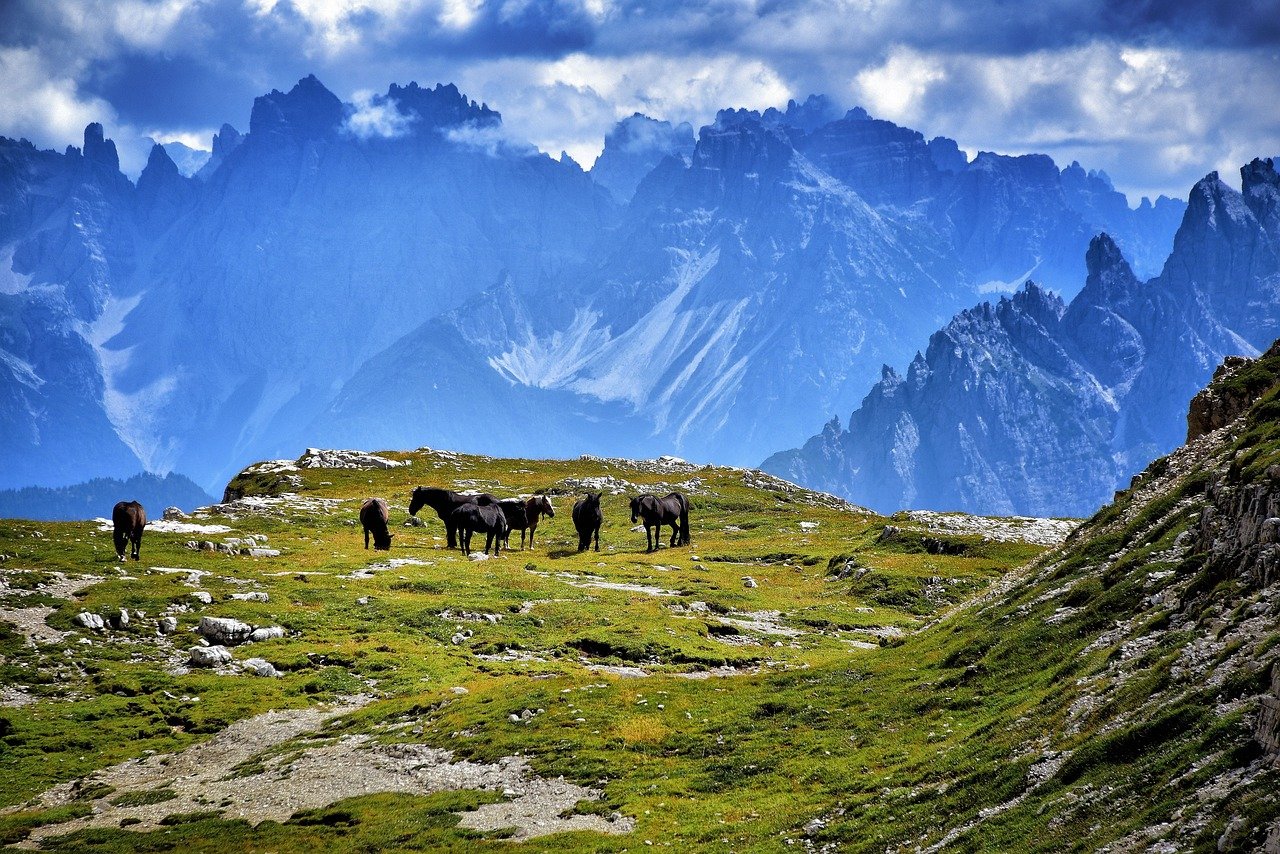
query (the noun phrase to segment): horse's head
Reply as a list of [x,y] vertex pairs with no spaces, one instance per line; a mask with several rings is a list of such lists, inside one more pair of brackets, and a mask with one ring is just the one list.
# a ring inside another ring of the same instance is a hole
[[538,507],[547,517],[554,518],[555,512],[553,507],[549,499],[545,494],[538,497]]
[[418,510],[422,508],[426,503],[426,488],[422,487],[417,487],[412,492],[408,512],[411,516],[415,516]]
[[392,540],[395,535],[389,532],[383,534],[378,532],[374,532],[374,544],[375,550],[390,550]]
[[637,522],[641,506],[641,498],[638,496],[632,498],[630,502],[631,517],[631,521],[633,524]]

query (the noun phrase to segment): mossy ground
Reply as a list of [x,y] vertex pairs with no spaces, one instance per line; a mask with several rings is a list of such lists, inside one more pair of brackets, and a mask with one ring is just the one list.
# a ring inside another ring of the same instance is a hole
[[[14,632],[0,635],[0,680],[25,686],[36,702],[4,710],[0,726],[0,805],[19,805],[53,785],[151,750],[173,752],[260,711],[309,705],[363,690],[380,698],[325,731],[421,741],[479,761],[525,755],[539,774],[599,786],[603,802],[581,805],[637,818],[630,835],[564,834],[518,843],[531,850],[619,851],[657,845],[683,850],[783,850],[800,843],[869,851],[946,842],[962,849],[1023,850],[1096,847],[1152,820],[1218,766],[1188,767],[1206,755],[1221,765],[1240,761],[1242,724],[1210,715],[1210,698],[1173,705],[1155,726],[1106,731],[1107,716],[1087,717],[1075,735],[1064,736],[1075,684],[1105,676],[1117,644],[1090,647],[1100,632],[1134,613],[1149,591],[1137,572],[1107,582],[1089,555],[1064,560],[992,608],[959,607],[1042,552],[1041,547],[952,536],[948,555],[926,552],[908,524],[900,538],[880,540],[886,519],[813,501],[810,493],[747,485],[738,470],[650,471],[610,461],[503,460],[427,453],[385,454],[413,465],[388,471],[304,470],[292,492],[342,503],[312,510],[289,504],[228,522],[236,535],[264,533],[281,557],[257,559],[185,549],[194,535],[147,533],[140,564],[116,564],[109,536],[90,524],[0,522],[3,575],[16,587],[51,572],[105,577],[74,602],[54,601],[48,624],[69,631],[75,613],[140,609],[149,616],[126,629],[34,649]],[[92,829],[56,839],[59,850],[292,850],[465,849],[509,847],[511,840],[458,829],[455,813],[489,794],[453,793],[421,798],[378,793],[255,827],[213,815],[181,816],[157,832]],[[444,529],[429,509],[426,528],[401,527],[411,488],[423,484],[552,495],[558,515],[539,528],[537,548],[475,563],[443,548]],[[171,603],[192,604],[186,575],[148,572],[151,567],[196,568],[215,603],[179,615],[181,639],[203,613],[286,627],[289,637],[236,650],[237,658],[264,657],[282,672],[278,680],[200,672],[174,675],[154,636],[154,618]],[[603,551],[578,554],[569,514],[576,479],[605,475],[647,488],[693,483],[693,545],[644,554],[644,534],[632,532],[624,495],[604,495]],[[391,553],[364,552],[355,516],[359,501],[372,494],[389,500],[396,539]],[[1120,710],[1137,708],[1167,681],[1173,651],[1150,649],[1149,684],[1128,682],[1110,699]],[[1028,783],[1045,749],[1064,741],[1082,746],[1040,786]],[[66,820],[32,807],[0,818],[6,840],[41,822]],[[253,495],[280,491],[278,478],[257,473],[232,484]],[[761,612],[786,634],[768,634],[732,621]],[[1073,614],[1054,622],[1057,588],[1068,589]],[[680,675],[728,665],[739,675],[691,680]],[[648,678],[621,678],[594,665],[641,667]],[[444,611],[501,615],[496,622],[447,619]],[[595,581],[658,588],[673,595],[591,586]],[[227,599],[250,588],[270,593],[266,603]],[[420,561],[353,575],[390,557]],[[1079,808],[1105,789],[1108,802],[1095,810]],[[546,710],[521,724],[508,720],[525,709]]]

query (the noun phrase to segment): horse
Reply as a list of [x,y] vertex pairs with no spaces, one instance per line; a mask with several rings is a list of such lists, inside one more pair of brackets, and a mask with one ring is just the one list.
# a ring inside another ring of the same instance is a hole
[[389,509],[386,501],[381,498],[368,498],[360,506],[359,517],[364,533],[365,550],[369,548],[370,533],[372,532],[375,550],[390,550],[393,535],[388,530]]
[[654,551],[661,545],[661,527],[669,524],[672,528],[671,546],[690,544],[688,499],[680,493],[673,492],[662,498],[647,493],[631,499],[631,520],[633,524],[642,517],[645,529],[648,553]]
[[[548,498],[544,495],[535,495],[525,500],[525,510],[529,539],[529,547],[532,548],[534,536],[539,523],[539,516],[544,515],[550,518],[554,518],[555,512]],[[521,549],[524,550],[525,528],[521,527]]]
[[498,505],[502,512],[507,523],[508,529],[503,539],[503,545],[509,549],[509,539],[512,532],[517,529],[524,530],[528,524],[524,501],[518,498],[499,500]]
[[450,522],[451,516],[456,509],[470,503],[481,506],[497,503],[497,499],[488,494],[474,495],[467,495],[438,488],[418,487],[412,491],[408,512],[412,517],[424,506],[429,506],[436,512],[446,527],[448,548],[457,548],[456,532],[457,528]]
[[573,521],[579,536],[578,553],[587,550],[590,546],[593,535],[595,542],[595,551],[599,552],[599,531],[603,521],[603,514],[599,503],[603,493],[599,492],[594,494],[588,493],[581,499],[575,503],[572,512]]
[[471,552],[471,544],[472,534],[477,530],[486,533],[485,555],[492,546],[496,557],[500,552],[503,540],[510,530],[500,506],[495,503],[482,504],[467,503],[451,512],[449,522],[461,535],[460,540],[462,552],[468,556]]
[[136,561],[140,560],[140,547],[143,531],[147,521],[145,510],[141,504],[136,501],[120,501],[113,507],[112,518],[114,528],[113,537],[118,560],[125,561],[126,545],[131,544],[131,556]]

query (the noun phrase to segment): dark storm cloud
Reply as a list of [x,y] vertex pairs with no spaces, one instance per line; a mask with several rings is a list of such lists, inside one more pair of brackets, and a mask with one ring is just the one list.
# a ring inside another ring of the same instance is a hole
[[158,132],[204,135],[226,120],[244,129],[254,97],[313,73],[344,100],[395,82],[459,82],[473,96],[503,111],[516,131],[558,151],[563,145],[588,162],[613,120],[639,108],[676,121],[708,122],[716,106],[765,106],[760,101],[827,91],[846,107],[860,100],[872,112],[927,131],[955,136],[969,149],[1053,145],[1058,158],[1079,151],[1141,152],[1149,137],[1142,186],[1177,186],[1230,134],[1232,154],[1262,144],[1279,149],[1276,110],[1264,110],[1280,76],[1280,0],[1136,0],[971,0],[756,0],[620,0],[151,0],[0,0],[0,102],[0,133],[30,134],[45,145],[75,142],[74,127],[88,116],[113,123],[120,138],[133,134],[138,160],[145,157],[142,135]]

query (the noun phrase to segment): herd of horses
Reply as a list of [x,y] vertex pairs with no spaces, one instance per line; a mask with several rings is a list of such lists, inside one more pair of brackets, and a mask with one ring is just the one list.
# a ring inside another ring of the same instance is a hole
[[[472,536],[478,531],[486,536],[484,554],[499,554],[502,548],[509,548],[510,535],[517,529],[521,532],[520,548],[524,550],[526,533],[530,549],[541,517],[554,518],[556,512],[546,495],[501,499],[487,493],[468,494],[432,487],[417,487],[412,492],[408,512],[415,517],[424,506],[433,509],[444,524],[449,548],[460,548],[465,555],[472,552]],[[685,495],[673,492],[662,498],[646,494],[631,499],[631,523],[642,519],[646,530],[647,552],[659,548],[662,525],[672,526],[671,546],[690,543],[689,504]],[[604,519],[601,507],[602,492],[587,493],[573,505],[572,518],[578,537],[578,552],[586,551],[594,544],[595,551],[600,551],[599,535]],[[387,527],[386,503],[380,499],[367,499],[361,511],[361,523],[365,526],[366,546],[371,532],[377,549],[389,549],[391,535]],[[365,507],[380,506],[380,512],[369,512],[367,522]]]
[[[449,549],[459,548],[468,556],[472,550],[472,537],[477,531],[485,535],[484,554],[499,554],[502,548],[508,548],[512,532],[520,530],[520,550],[525,548],[526,533],[530,549],[541,518],[554,518],[556,512],[546,495],[501,499],[487,493],[467,494],[431,487],[417,487],[412,492],[408,513],[414,517],[423,506],[433,509],[445,525]],[[631,523],[643,520],[648,553],[660,548],[663,525],[672,527],[670,546],[690,544],[689,501],[681,493],[673,492],[663,497],[645,494],[631,498]],[[127,548],[135,561],[139,560],[142,535],[147,519],[144,507],[136,501],[120,501],[112,508],[113,537],[118,560],[124,561]],[[604,518],[601,506],[602,492],[588,493],[573,505],[572,518],[578,537],[578,551],[600,550],[599,537]],[[362,502],[359,513],[366,551],[372,542],[375,550],[390,550],[393,535],[389,528],[389,506],[383,498],[369,498]]]

